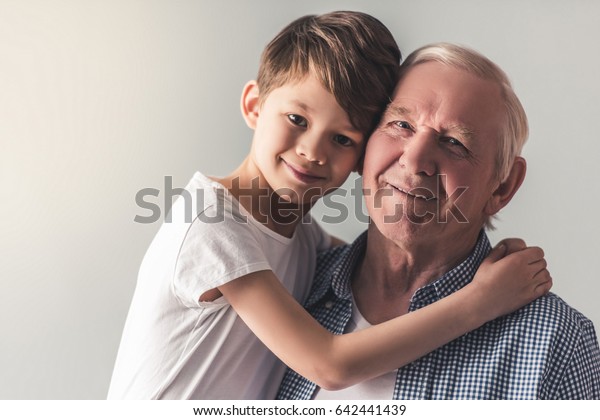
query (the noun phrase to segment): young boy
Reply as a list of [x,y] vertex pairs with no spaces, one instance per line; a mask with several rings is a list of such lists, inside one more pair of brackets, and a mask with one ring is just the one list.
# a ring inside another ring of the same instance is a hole
[[522,306],[548,290],[550,283],[540,249],[520,250],[520,259],[502,258],[507,249],[496,249],[480,270],[472,284],[436,304],[352,335],[334,336],[324,329],[299,306],[310,290],[317,252],[336,243],[307,214],[317,199],[341,185],[353,169],[359,169],[365,143],[396,84],[400,54],[392,35],[378,20],[359,12],[337,12],[324,15],[302,17],[285,28],[264,50],[257,80],[249,82],[243,89],[241,105],[244,118],[254,134],[250,153],[238,169],[223,179],[212,179],[197,173],[186,188],[192,200],[177,200],[172,210],[172,222],[163,224],[144,258],[112,378],[108,398],[245,399],[273,399],[287,365],[325,388],[343,387],[397,368],[432,350],[417,340],[407,343],[403,333],[407,324],[417,325],[425,338],[442,325],[444,333],[436,337],[440,346],[498,316]]

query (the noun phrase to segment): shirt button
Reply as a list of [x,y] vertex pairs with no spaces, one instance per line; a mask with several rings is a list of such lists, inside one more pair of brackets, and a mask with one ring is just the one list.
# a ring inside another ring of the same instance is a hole
[[325,308],[327,309],[331,309],[333,306],[333,302],[331,301],[327,301],[325,304]]

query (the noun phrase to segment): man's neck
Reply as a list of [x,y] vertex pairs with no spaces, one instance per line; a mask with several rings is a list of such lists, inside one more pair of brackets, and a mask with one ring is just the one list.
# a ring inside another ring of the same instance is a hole
[[428,244],[413,243],[408,245],[398,244],[391,241],[383,236],[374,225],[370,225],[367,240],[367,244],[364,258],[354,271],[352,282],[352,289],[355,300],[362,315],[373,325],[407,313],[409,309],[412,296],[420,288],[436,280],[455,267],[468,256],[477,240],[477,236],[455,241],[451,244],[436,243]]

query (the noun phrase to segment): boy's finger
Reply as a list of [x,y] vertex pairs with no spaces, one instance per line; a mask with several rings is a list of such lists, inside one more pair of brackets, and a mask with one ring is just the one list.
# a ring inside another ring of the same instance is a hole
[[543,270],[547,269],[547,261],[543,258],[537,261],[536,261],[529,264],[529,272],[534,273],[534,277]]
[[544,259],[544,254],[543,250],[539,247],[528,247],[518,251],[516,251],[509,255],[508,252],[506,258],[520,264],[532,264]]
[[499,242],[498,245],[503,244],[506,246],[506,255],[509,255],[515,252],[520,251],[528,247],[527,246],[526,244],[522,239],[518,238],[506,238]]
[[543,270],[545,271],[539,273],[536,277],[540,277],[541,282],[535,286],[534,292],[538,296],[542,296],[552,289],[552,285],[553,287],[553,282],[552,278],[547,270]]
[[501,240],[501,242],[497,244],[497,246],[492,249],[490,253],[486,259],[490,262],[495,262],[503,258],[506,254],[507,247]]

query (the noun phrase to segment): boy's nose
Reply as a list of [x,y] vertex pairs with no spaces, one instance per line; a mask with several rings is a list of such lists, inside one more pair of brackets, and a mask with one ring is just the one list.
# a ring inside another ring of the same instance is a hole
[[323,144],[326,140],[320,136],[314,135],[316,136],[306,136],[298,141],[296,148],[297,154],[302,157],[313,163],[320,165],[326,164],[326,153],[325,148]]
[[437,172],[437,165],[435,155],[436,151],[437,133],[428,132],[424,132],[415,135],[406,143],[399,158],[399,162],[401,166],[408,170],[408,173],[429,176],[434,176]]

